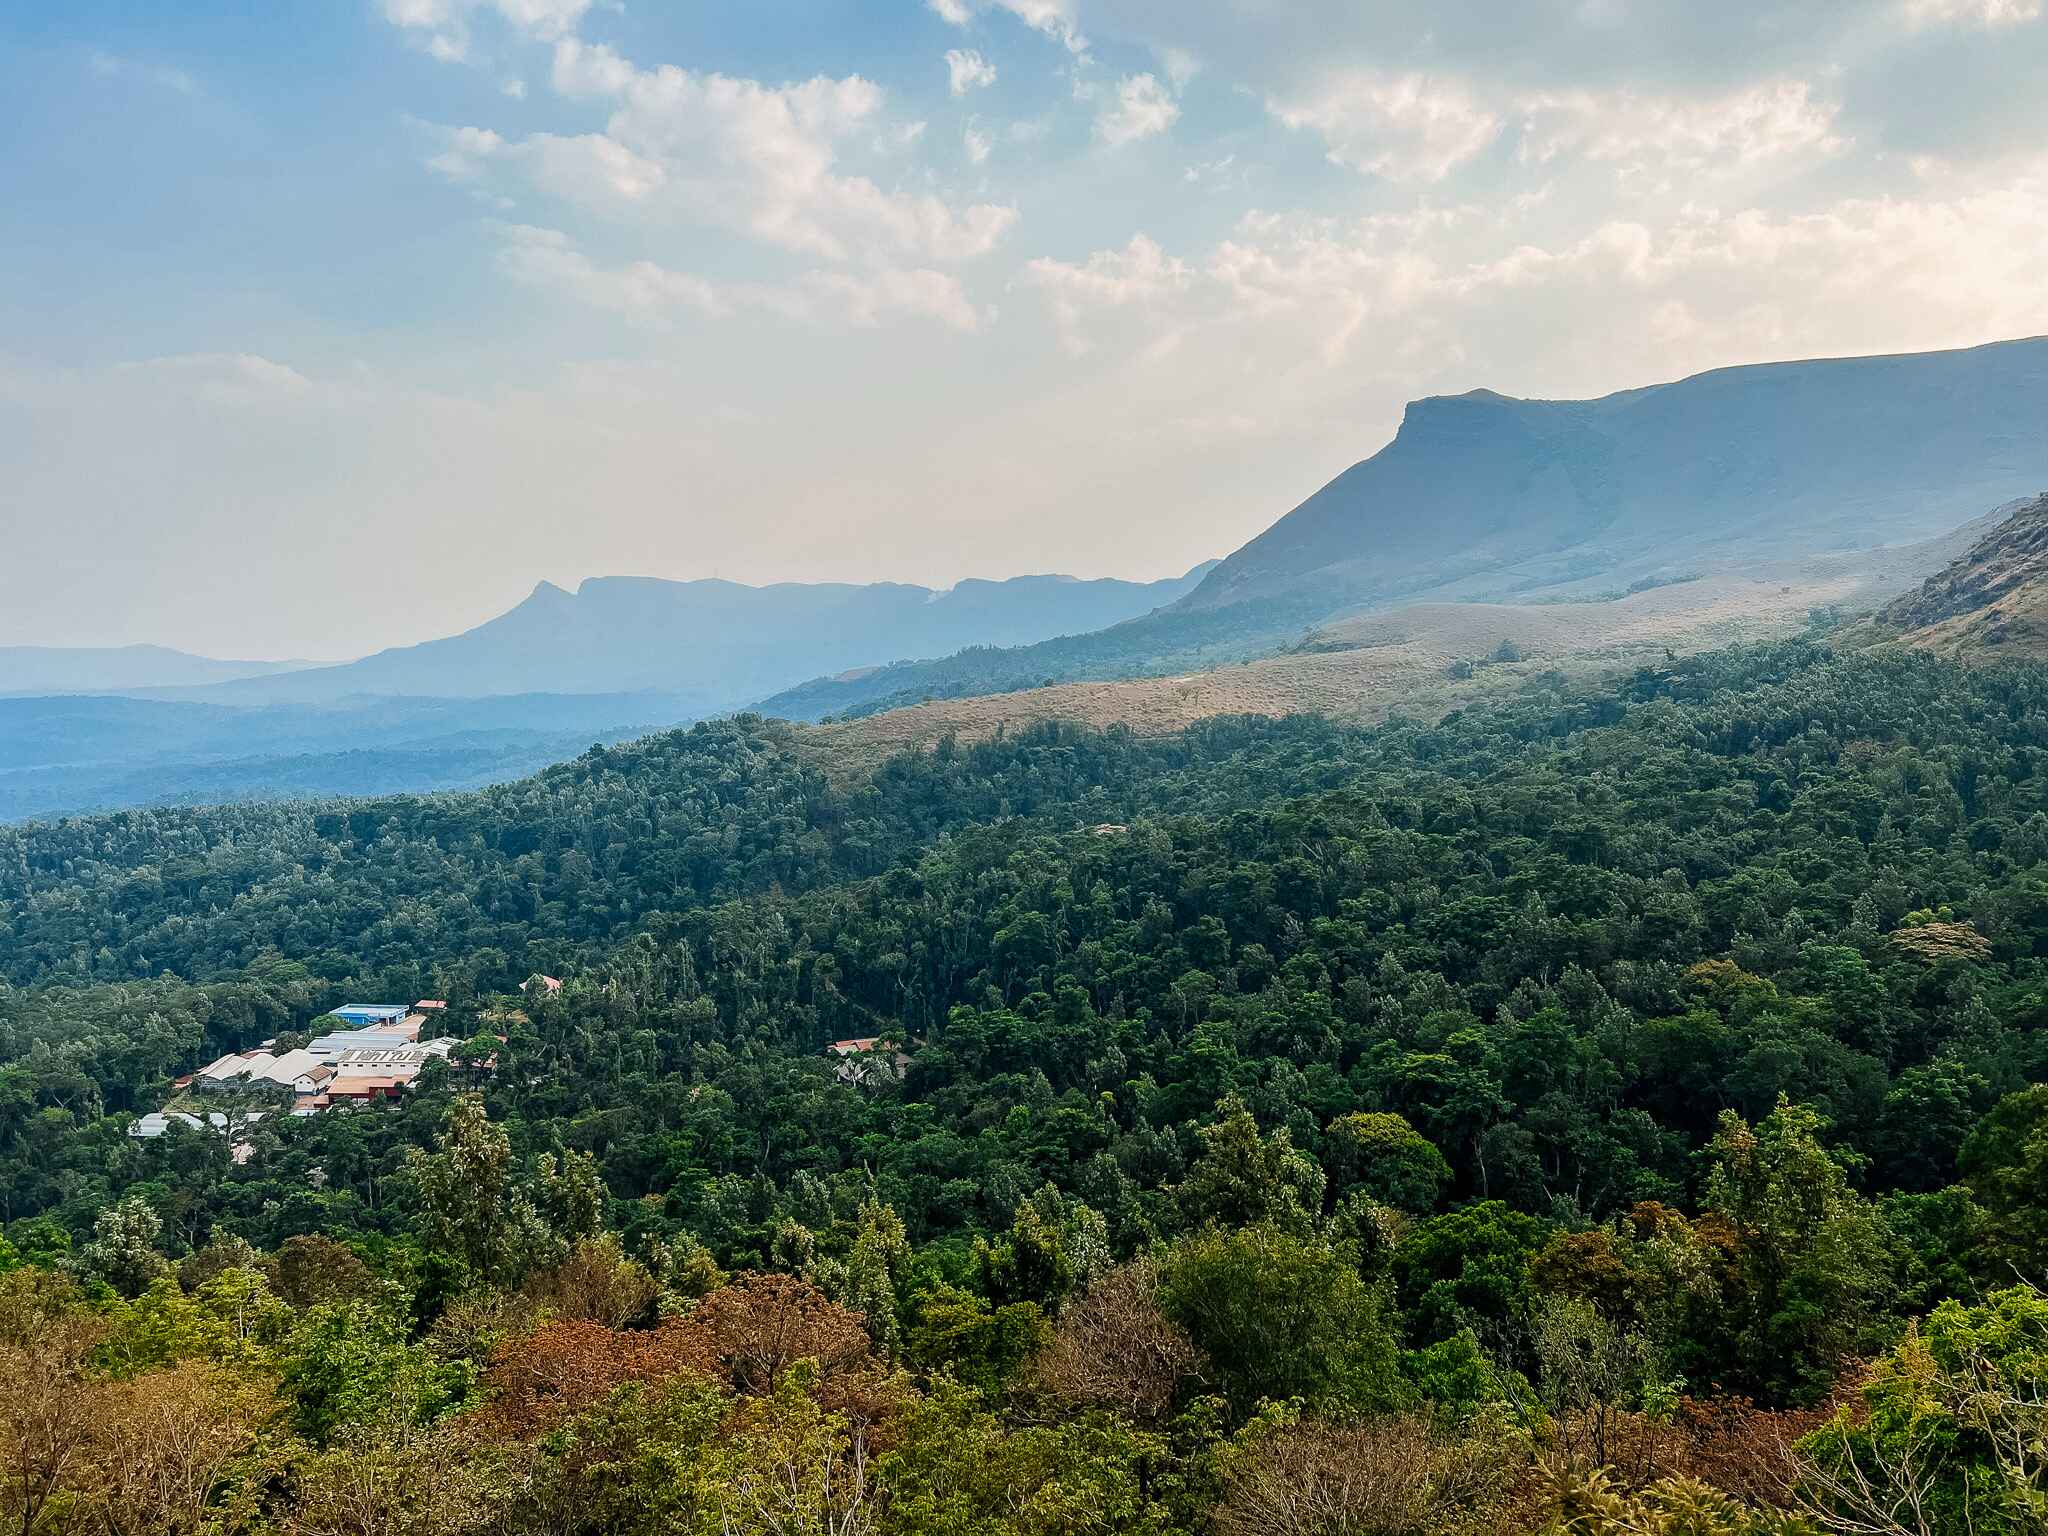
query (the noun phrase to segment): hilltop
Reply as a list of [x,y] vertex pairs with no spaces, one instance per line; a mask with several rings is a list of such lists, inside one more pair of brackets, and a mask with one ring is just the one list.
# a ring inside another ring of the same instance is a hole
[[2048,466],[2048,338],[1950,352],[1750,365],[1584,401],[1518,400],[1485,390],[1412,402],[1392,443],[1336,479],[1223,562],[1186,601],[1187,608],[1215,607],[1305,589],[1327,594],[1333,606],[1425,594],[1487,597],[1600,578],[1629,580],[1705,561],[1779,559],[1930,538],[1986,507],[2037,489]]
[[1419,602],[1514,604],[1605,596],[1689,577],[1749,578],[1761,566],[1825,558],[1887,560],[1887,552],[1946,535],[1966,519],[2048,482],[2048,339],[2034,338],[1950,352],[1751,365],[1581,401],[1518,400],[1486,389],[1412,402],[1393,441],[1316,492],[1226,559],[1175,605],[1100,632],[1007,651],[985,650],[814,681],[764,700],[762,710],[809,720],[1060,682],[1104,682],[1165,675],[1271,655],[1346,616]]

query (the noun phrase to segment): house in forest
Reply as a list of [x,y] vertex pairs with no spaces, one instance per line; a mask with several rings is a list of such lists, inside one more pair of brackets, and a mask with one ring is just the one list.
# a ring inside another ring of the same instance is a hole
[[909,1063],[909,1057],[897,1048],[894,1041],[878,1036],[846,1039],[833,1042],[826,1047],[826,1055],[834,1060],[834,1080],[853,1087],[869,1087],[900,1080]]

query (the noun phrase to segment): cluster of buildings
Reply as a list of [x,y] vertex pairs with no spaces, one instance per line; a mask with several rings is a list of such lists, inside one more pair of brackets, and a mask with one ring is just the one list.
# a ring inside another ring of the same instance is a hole
[[[356,1106],[397,1099],[433,1059],[446,1059],[455,1041],[445,1038],[419,1043],[422,1027],[446,1005],[440,1000],[423,1000],[411,1005],[350,1004],[325,1016],[341,1026],[309,1040],[305,1045],[280,1051],[274,1038],[249,1051],[227,1054],[172,1084],[181,1093],[261,1097],[278,1111],[304,1117],[332,1108]],[[163,1135],[175,1122],[227,1132],[231,1125],[253,1124],[271,1110],[251,1108],[231,1114],[168,1109],[139,1117],[129,1129],[129,1135],[147,1139]],[[289,1091],[289,1109],[282,1107]]]

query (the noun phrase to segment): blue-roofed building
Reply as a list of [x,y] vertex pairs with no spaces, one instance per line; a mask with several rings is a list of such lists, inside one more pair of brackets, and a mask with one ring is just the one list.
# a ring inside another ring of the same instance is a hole
[[358,1027],[395,1021],[405,1016],[411,1010],[405,1005],[350,1004],[331,1011],[331,1016]]

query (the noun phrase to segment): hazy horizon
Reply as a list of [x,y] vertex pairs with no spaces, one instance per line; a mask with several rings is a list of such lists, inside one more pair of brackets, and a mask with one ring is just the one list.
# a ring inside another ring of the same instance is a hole
[[8,540],[0,645],[165,645],[223,658],[346,658],[473,628],[548,580],[571,590],[592,576],[948,584],[1036,572],[1158,580],[1229,552],[1391,435],[1406,399],[1479,387],[1550,399],[1594,396],[1738,363],[1949,348],[2048,332],[2048,105],[2033,88],[2048,60],[2040,0],[1634,6],[1554,0],[1505,14],[1476,0],[1410,14],[1309,0],[1276,11],[1152,0],[783,0],[696,15],[578,0],[368,0],[291,15],[87,0],[0,19],[0,87],[18,107],[0,133],[0,530]]
[[[648,576],[643,573],[615,572],[595,574],[568,582],[542,577],[473,624],[423,638],[429,640],[454,636],[495,618],[527,601],[543,587],[552,586],[576,597],[591,583],[621,580],[648,580],[680,584],[695,581],[726,581],[756,590],[774,586],[897,585],[927,590],[935,597],[946,596],[961,586],[976,581],[998,583],[1013,580],[1052,579],[1072,582],[1119,581],[1142,587],[1183,576],[1200,566],[1217,563],[1212,559],[1197,562],[1166,577],[1131,577],[1048,571],[1022,571],[993,576],[969,575],[945,584],[898,581],[883,576],[870,583],[843,583],[826,579],[810,582],[737,582],[714,574],[702,578]],[[344,664],[395,646],[380,645],[370,650],[329,655],[267,655],[207,656],[200,652],[201,659],[289,664],[302,663],[310,667]],[[102,646],[91,645],[46,647],[52,649],[146,650],[153,648],[177,649],[147,639]],[[39,648],[38,641],[0,641],[0,650]],[[398,648],[419,642],[394,642]]]

